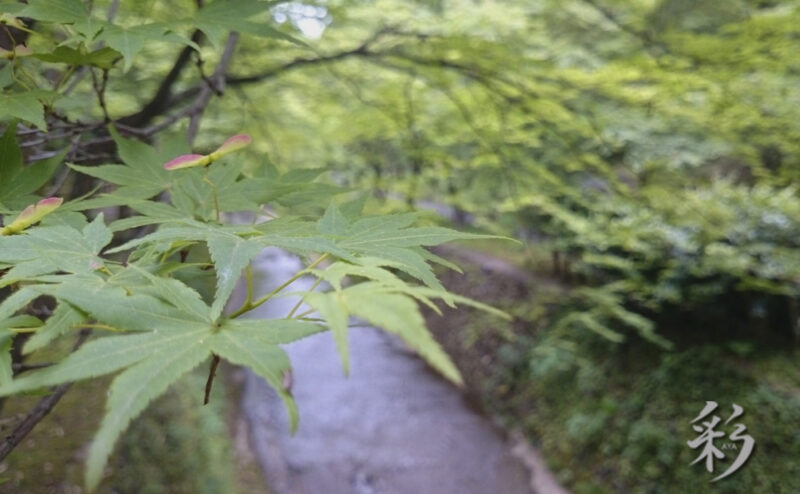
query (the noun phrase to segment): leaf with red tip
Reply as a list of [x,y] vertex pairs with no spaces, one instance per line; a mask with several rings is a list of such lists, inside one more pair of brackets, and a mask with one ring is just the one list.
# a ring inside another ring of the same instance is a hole
[[216,160],[225,155],[247,147],[252,142],[252,138],[246,134],[240,134],[231,137],[224,142],[219,148],[209,155],[209,157],[212,161]]
[[20,232],[32,225],[40,221],[42,218],[56,209],[62,204],[63,199],[58,197],[50,197],[41,200],[34,205],[30,205],[25,208],[12,223],[0,230],[0,234],[5,235],[9,235]]
[[211,162],[208,156],[196,154],[188,154],[186,155],[182,155],[168,162],[163,165],[164,169],[169,170],[173,170],[207,165]]

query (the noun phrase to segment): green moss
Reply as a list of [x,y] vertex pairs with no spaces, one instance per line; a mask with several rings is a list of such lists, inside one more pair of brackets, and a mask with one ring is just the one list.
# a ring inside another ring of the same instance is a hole
[[[792,351],[768,348],[751,341],[732,341],[669,351],[632,337],[620,346],[590,332],[572,333],[568,340],[551,328],[552,307],[561,307],[565,291],[536,279],[527,289],[512,290],[500,279],[481,274],[467,265],[469,277],[444,274],[445,285],[456,291],[503,308],[516,317],[510,324],[474,311],[454,311],[441,318],[431,315],[427,322],[464,374],[471,392],[509,428],[523,429],[532,442],[539,446],[547,462],[563,484],[576,494],[619,493],[666,494],[688,492],[736,493],[800,493],[800,386],[800,362]],[[749,461],[736,474],[710,485],[711,475],[700,465],[689,465],[700,454],[685,443],[697,436],[689,424],[708,400],[717,401],[723,422],[730,415],[733,401],[746,410],[740,420],[757,443]]]
[[[665,352],[658,359],[633,360],[634,366],[613,363],[626,360],[612,354],[603,359],[585,359],[578,366],[541,368],[533,364],[535,372],[517,373],[508,395],[511,401],[492,400],[492,406],[514,423],[522,422],[530,437],[540,442],[544,453],[565,483],[577,494],[605,492],[664,493],[696,491],[726,493],[753,492],[789,493],[800,491],[800,435],[795,428],[800,420],[800,368],[791,355],[773,353],[754,356],[747,362],[718,346],[705,346],[678,352]],[[697,436],[689,424],[708,400],[719,402],[718,413],[724,421],[731,412],[731,402],[741,405],[746,413],[741,419],[756,442],[756,449],[747,464],[732,476],[714,484],[708,483],[712,476],[699,465],[689,465],[699,454],[685,443]]]

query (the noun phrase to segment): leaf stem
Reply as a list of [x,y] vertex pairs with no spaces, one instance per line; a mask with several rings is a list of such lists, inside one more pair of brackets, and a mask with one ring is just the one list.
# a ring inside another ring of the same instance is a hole
[[256,308],[269,300],[288,286],[295,281],[306,274],[329,256],[329,253],[324,253],[316,260],[305,268],[299,271],[293,276],[281,285],[266,295],[254,302],[247,301],[237,310],[227,317],[231,319],[235,318],[247,312]]
[[203,404],[206,405],[210,402],[210,394],[212,387],[217,367],[219,365],[220,359],[219,355],[214,354],[212,358],[211,364],[207,381],[205,387],[204,400]]
[[35,327],[14,327],[6,328],[6,331],[12,332],[17,334],[24,333],[33,333],[40,329],[41,327],[42,326],[37,326]]
[[72,326],[74,328],[82,328],[101,329],[110,331],[115,332],[124,332],[124,330],[119,328],[114,327],[106,324],[96,323],[83,323]]
[[216,221],[220,223],[220,212],[218,196],[217,189],[215,185],[209,178],[209,168],[207,165],[204,170],[205,170],[205,175],[204,173],[203,181],[210,185],[212,189],[212,194],[216,216]]
[[[306,316],[307,316],[313,313],[314,311],[314,309],[309,309],[296,316],[297,319],[302,319]],[[286,318],[289,319],[291,318],[291,314],[290,316]]]
[[[295,305],[291,310],[286,319],[291,319],[294,315],[296,311],[300,308],[304,301],[307,294],[304,294],[298,301]],[[308,291],[309,293],[314,291],[318,287],[322,281],[322,277],[318,277],[316,281]]]
[[249,263],[245,270],[245,274],[247,290],[246,299],[243,305],[248,307],[251,303],[253,295],[253,287],[252,274],[251,269]]

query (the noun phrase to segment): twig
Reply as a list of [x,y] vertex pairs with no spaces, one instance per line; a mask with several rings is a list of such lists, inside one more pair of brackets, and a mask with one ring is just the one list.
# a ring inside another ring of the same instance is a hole
[[228,316],[229,319],[233,319],[258,307],[269,300],[298,279],[311,272],[312,269],[328,258],[329,254],[328,253],[324,253],[316,260],[290,278],[278,287],[266,295],[254,302],[248,302],[244,304],[237,310]]
[[18,363],[12,364],[12,370],[16,373],[21,373],[26,371],[38,369],[48,367],[55,364],[47,362],[48,363],[31,363],[33,364]]
[[108,122],[111,121],[108,111],[105,99],[105,95],[108,79],[108,70],[103,70],[101,80],[98,79],[93,69],[90,72],[92,77],[93,87],[97,96],[98,101],[104,116],[104,122]]
[[[53,393],[41,399],[14,430],[0,442],[0,462],[12,452],[43,418],[48,415],[72,385],[72,383],[67,383],[58,386],[53,389]],[[81,331],[79,336],[73,348],[73,352],[79,348],[89,338],[90,330],[85,330]]]
[[[75,78],[73,80],[63,93],[63,96],[67,96],[78,86],[90,69],[87,65],[79,69],[75,74]],[[106,19],[110,24],[114,20],[118,12],[120,0],[112,0],[107,13]],[[101,48],[105,44],[101,42],[97,44],[97,49]]]
[[328,55],[321,55],[314,58],[296,58],[282,65],[269,69],[262,73],[246,76],[232,76],[227,78],[227,83],[233,85],[253,83],[260,82],[277,76],[290,70],[308,65],[313,65],[339,61],[352,57],[367,56],[371,55],[370,47],[382,37],[389,32],[385,30],[380,30],[356,47],[352,49]]
[[[291,310],[286,318],[291,319],[297,311],[302,305],[305,299],[307,294],[304,294],[297,302]],[[312,292],[319,286],[322,281],[322,277],[318,277],[316,281],[308,291],[308,294]]]
[[[191,55],[194,50],[192,46],[185,46],[179,54],[172,68],[162,81],[151,100],[139,111],[120,120],[121,123],[135,127],[141,127],[147,124],[154,118],[164,113],[164,111],[170,108],[170,103],[172,92],[172,88],[179,78],[183,70],[191,59]],[[191,35],[191,41],[196,44],[200,42],[202,38],[202,34],[198,29]]]
[[218,355],[214,354],[212,359],[210,368],[209,373],[205,387],[204,400],[203,404],[206,405],[210,402],[210,394],[212,387],[215,374],[217,367],[220,361],[220,357]]
[[[192,106],[192,111],[188,115],[190,119],[189,126],[187,133],[187,141],[191,144],[194,140],[199,129],[200,119],[213,94],[222,94],[225,88],[226,74],[232,60],[235,49],[239,39],[239,33],[234,31],[229,34],[221,56],[216,68],[210,79],[211,83],[203,87]],[[210,89],[213,85],[214,89]]]

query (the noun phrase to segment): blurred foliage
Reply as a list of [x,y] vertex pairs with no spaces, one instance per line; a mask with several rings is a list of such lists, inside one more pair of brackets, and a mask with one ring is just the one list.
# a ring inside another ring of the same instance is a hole
[[257,69],[264,55],[255,49],[245,57],[251,66],[237,85],[253,132],[265,134],[269,154],[288,167],[317,162],[332,167],[343,184],[370,187],[400,208],[403,203],[444,203],[475,218],[475,226],[524,236],[558,254],[559,270],[584,288],[575,292],[555,325],[564,338],[580,337],[589,330],[617,342],[634,333],[661,345],[743,337],[781,344],[797,339],[800,268],[797,180],[800,176],[800,91],[795,83],[800,45],[800,2],[792,1],[576,0],[503,2],[452,0],[431,5],[387,0],[365,3],[343,0],[326,2],[325,28],[314,56],[287,50],[273,58],[274,69]]
[[155,401],[141,419],[133,423],[129,433],[122,437],[111,483],[114,491],[123,494],[199,494],[238,493],[235,474],[234,455],[225,418],[226,414],[226,402],[221,387],[216,389],[212,399],[207,406],[202,406],[202,395],[199,391],[204,387],[206,378],[201,372],[193,372],[174,387],[168,394]]

